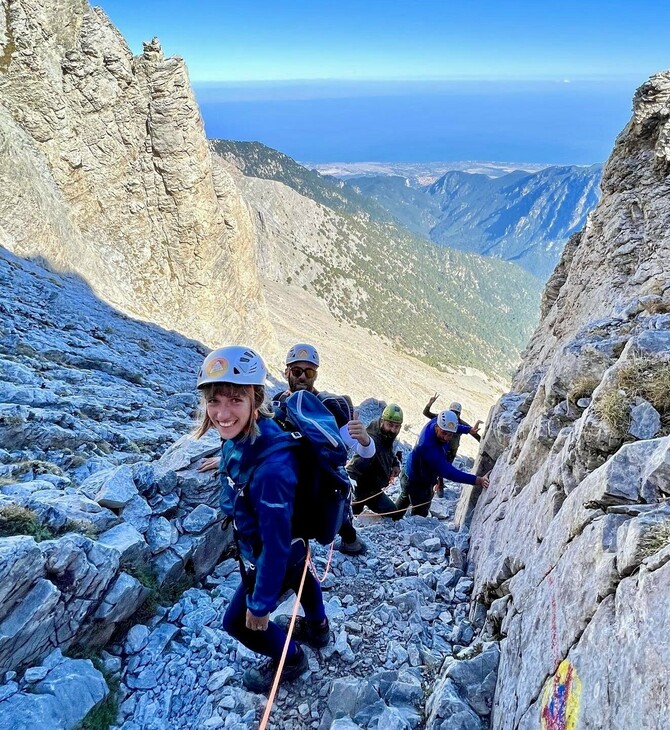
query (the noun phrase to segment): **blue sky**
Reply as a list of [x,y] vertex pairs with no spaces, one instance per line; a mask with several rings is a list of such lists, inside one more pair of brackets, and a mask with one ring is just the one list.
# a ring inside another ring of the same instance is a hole
[[141,51],[141,42],[157,34],[167,53],[185,57],[193,81],[217,81],[326,78],[331,79],[501,78],[514,79],[608,77],[643,78],[670,65],[667,30],[670,25],[670,3],[659,0],[560,1],[552,0],[420,0],[414,3],[390,0],[272,0],[223,1],[143,0],[102,0],[101,5],[124,35],[135,53]]
[[101,4],[136,54],[142,51],[142,41],[158,35],[167,55],[180,55],[186,60],[209,137],[260,141],[302,161],[445,161],[468,160],[565,164],[589,164],[606,160],[617,135],[630,117],[632,93],[647,77],[670,66],[670,46],[666,40],[670,21],[670,1],[502,0],[420,0],[416,3],[375,0],[273,0],[222,1],[144,0],[102,0]]

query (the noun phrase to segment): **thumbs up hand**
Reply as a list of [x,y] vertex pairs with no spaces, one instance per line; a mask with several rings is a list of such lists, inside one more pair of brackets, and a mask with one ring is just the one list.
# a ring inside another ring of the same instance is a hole
[[352,419],[347,424],[349,433],[353,439],[354,439],[363,446],[368,446],[370,442],[370,438],[363,423],[359,419],[359,411],[354,410]]

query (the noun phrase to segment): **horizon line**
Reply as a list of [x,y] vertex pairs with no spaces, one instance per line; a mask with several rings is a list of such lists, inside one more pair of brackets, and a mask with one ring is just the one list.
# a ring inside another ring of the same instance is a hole
[[212,85],[216,84],[227,85],[303,84],[318,83],[418,83],[438,83],[471,82],[494,83],[506,82],[566,84],[593,81],[629,81],[642,78],[647,79],[654,75],[644,74],[629,73],[625,74],[595,74],[583,75],[567,74],[563,76],[536,76],[532,77],[520,76],[506,76],[500,77],[478,76],[420,77],[395,77],[391,78],[369,77],[364,78],[354,77],[277,78],[255,79],[204,79],[192,78],[191,82],[195,85]]

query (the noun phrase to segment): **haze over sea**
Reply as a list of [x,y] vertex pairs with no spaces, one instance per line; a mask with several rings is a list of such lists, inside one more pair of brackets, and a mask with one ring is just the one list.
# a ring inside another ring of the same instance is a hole
[[546,81],[323,81],[195,83],[208,137],[262,142],[297,159],[315,162],[344,161],[419,162],[469,160],[509,161],[560,164],[589,164],[607,159],[614,140],[630,115],[630,100],[635,87],[645,79]]

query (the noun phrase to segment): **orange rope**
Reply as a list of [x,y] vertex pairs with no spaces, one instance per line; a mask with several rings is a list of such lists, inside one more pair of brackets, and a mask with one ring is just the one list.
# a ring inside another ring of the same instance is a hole
[[[331,542],[324,576],[319,577],[311,558],[311,551],[308,543],[304,569],[294,604],[286,638],[265,709],[258,730],[266,730],[268,722],[280,680],[294,628],[308,567],[319,582],[323,583],[329,572],[335,543]],[[416,505],[409,505],[409,507],[377,515],[373,513],[369,516],[381,517],[406,511],[410,508],[420,507],[432,503],[432,497],[429,501]]]
[[284,665],[287,655],[300,603],[301,594],[303,590],[307,572],[311,559],[309,544],[307,542],[307,554],[299,588],[297,592],[286,638],[268,699],[258,730],[265,730],[268,722],[280,681]]
[[386,494],[384,490],[380,490],[380,491],[363,499],[350,502],[353,506],[359,504],[364,503],[373,498],[382,494]]
[[312,573],[319,583],[323,583],[328,575],[330,567],[333,554],[334,546],[334,542],[335,541],[331,542],[325,570],[323,577],[319,577],[317,572],[316,567],[311,559],[311,553],[308,553],[308,559],[310,567]]
[[373,517],[383,517],[394,514],[403,513],[407,512],[408,509],[412,509],[423,506],[432,504],[432,498],[425,502],[416,505],[412,504],[408,505],[408,507],[387,512],[380,513],[376,513],[372,512],[368,514],[364,513],[357,515],[357,518],[366,517],[364,518]]

